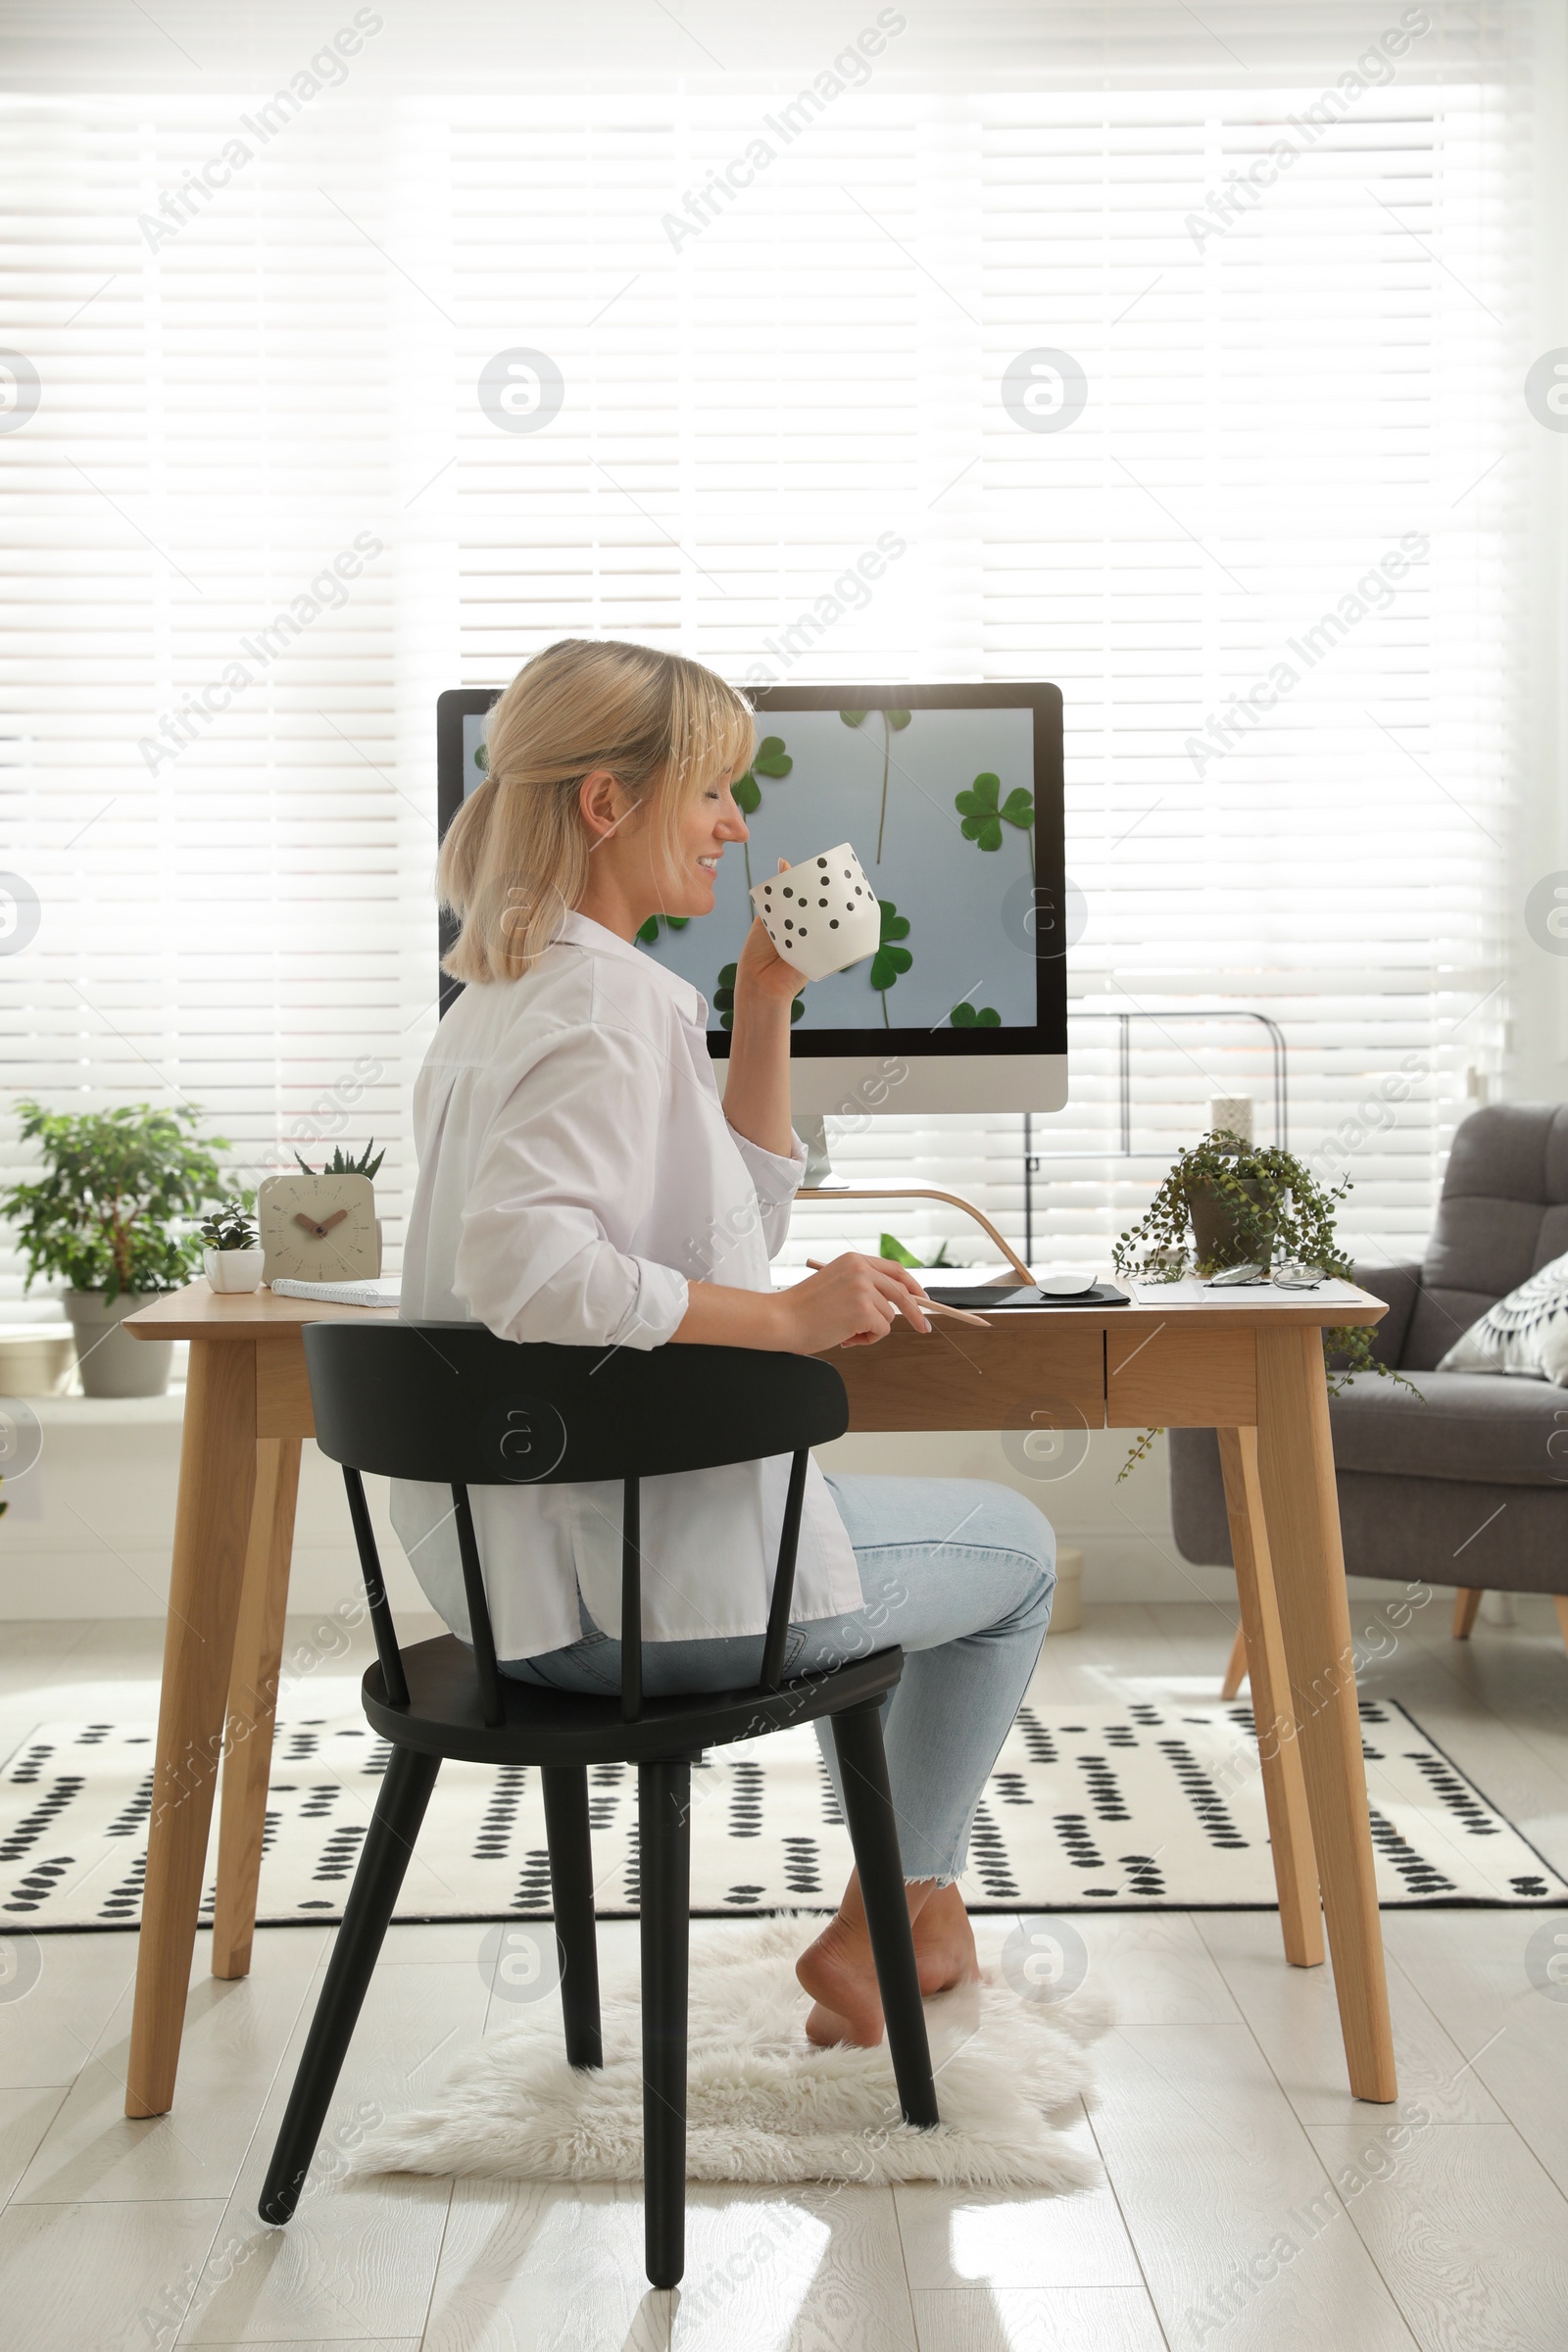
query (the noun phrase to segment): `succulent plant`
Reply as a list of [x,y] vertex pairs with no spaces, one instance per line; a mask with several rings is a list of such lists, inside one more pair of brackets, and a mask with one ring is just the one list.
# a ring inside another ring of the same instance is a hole
[[385,1151],[371,1158],[374,1145],[372,1137],[359,1158],[351,1158],[345,1154],[341,1146],[335,1148],[331,1159],[318,1169],[311,1167],[296,1151],[295,1157],[302,1171],[309,1175],[346,1174],[351,1173],[362,1174],[373,1180],[385,1156]]

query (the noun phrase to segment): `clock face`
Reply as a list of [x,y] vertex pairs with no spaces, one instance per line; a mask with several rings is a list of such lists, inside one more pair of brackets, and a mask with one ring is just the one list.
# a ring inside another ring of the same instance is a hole
[[258,1193],[258,1228],[265,1254],[264,1279],[270,1283],[276,1277],[320,1282],[373,1278],[379,1270],[379,1250],[375,1228],[373,1189],[369,1179],[358,1174],[312,1175],[278,1175],[265,1180]]

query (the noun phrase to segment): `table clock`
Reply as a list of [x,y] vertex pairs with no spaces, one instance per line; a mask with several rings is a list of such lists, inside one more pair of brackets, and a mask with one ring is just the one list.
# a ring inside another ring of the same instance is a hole
[[257,1222],[265,1255],[264,1278],[269,1283],[277,1277],[325,1283],[376,1277],[380,1258],[372,1184],[366,1175],[348,1173],[278,1175],[264,1180],[258,1192]]

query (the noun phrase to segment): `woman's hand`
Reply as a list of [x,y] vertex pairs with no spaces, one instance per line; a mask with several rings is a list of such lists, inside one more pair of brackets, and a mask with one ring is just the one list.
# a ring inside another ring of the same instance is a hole
[[[775,1004],[786,1005],[807,986],[805,976],[778,953],[760,917],[755,917],[738,961],[736,981],[736,1009],[738,1014],[744,998],[757,1004]],[[788,871],[788,861],[780,858],[777,870]]]
[[835,1346],[867,1346],[884,1338],[901,1311],[921,1334],[932,1328],[921,1307],[925,1295],[910,1272],[891,1262],[850,1251],[822,1267],[813,1262],[812,1278],[771,1295],[702,1281],[689,1284],[687,1313],[670,1338],[677,1343],[753,1348],[809,1354]]
[[920,1309],[925,1294],[911,1273],[894,1262],[850,1251],[821,1266],[814,1260],[812,1277],[789,1288],[777,1300],[790,1350],[810,1354],[828,1348],[871,1345],[884,1338],[901,1311],[918,1333],[930,1332],[930,1322]]

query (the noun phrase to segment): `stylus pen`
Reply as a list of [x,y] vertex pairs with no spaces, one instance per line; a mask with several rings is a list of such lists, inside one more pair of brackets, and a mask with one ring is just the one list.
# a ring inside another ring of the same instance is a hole
[[[990,1328],[987,1318],[932,1299],[922,1294],[915,1301],[923,1312],[929,1315],[944,1316],[982,1328]],[[807,1260],[808,1268],[814,1271],[825,1270],[828,1261]]]

